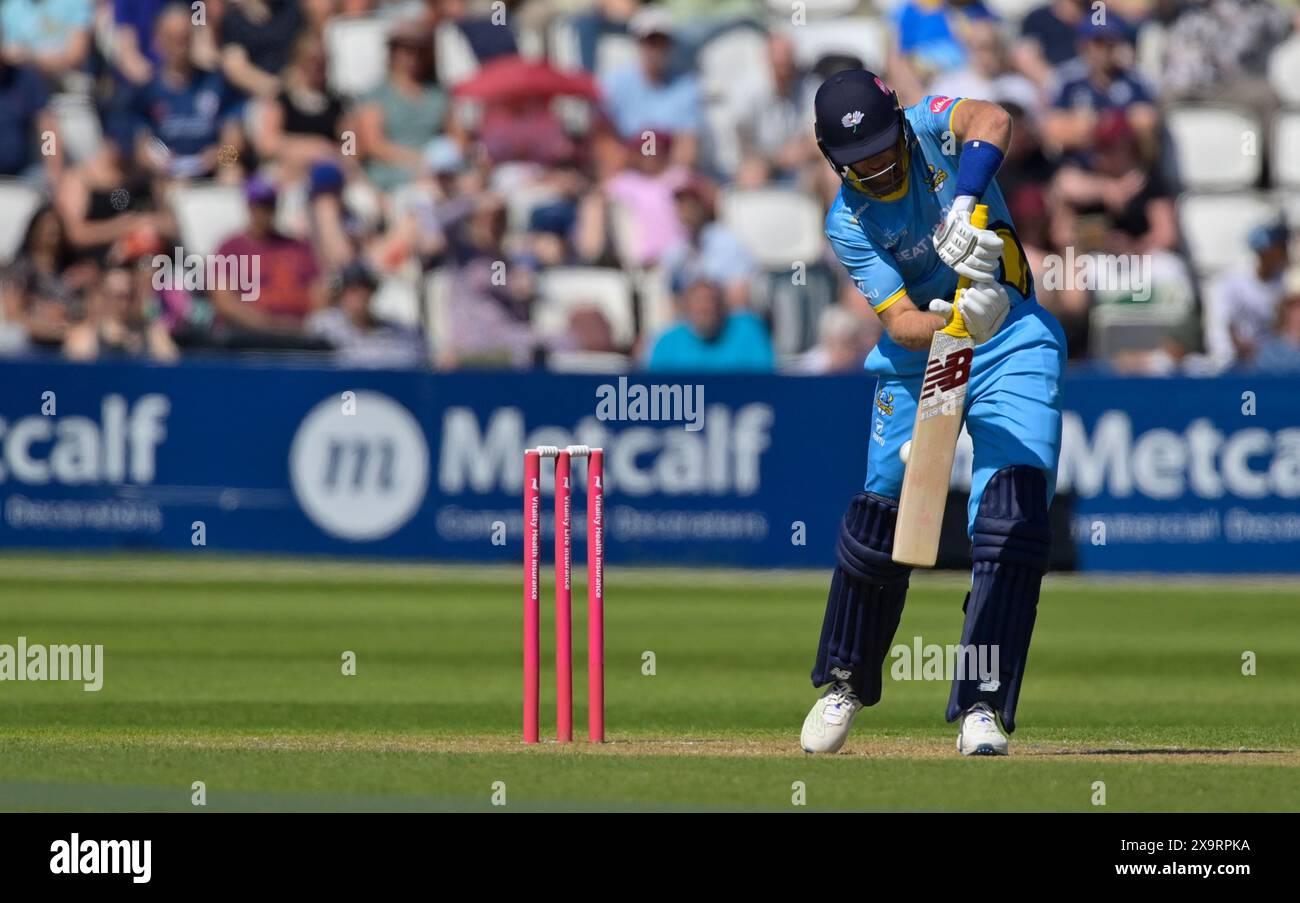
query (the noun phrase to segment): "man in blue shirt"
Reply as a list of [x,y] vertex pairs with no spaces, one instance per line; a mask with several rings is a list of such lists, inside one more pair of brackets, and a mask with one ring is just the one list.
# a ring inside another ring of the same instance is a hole
[[694,166],[697,154],[697,136],[702,126],[703,117],[700,90],[694,77],[687,74],[675,74],[670,65],[673,46],[671,23],[662,10],[651,7],[641,11],[631,21],[629,29],[639,42],[640,59],[613,72],[601,82],[606,111],[622,138],[640,140],[646,131],[662,131],[672,136],[672,162],[687,167]]
[[[830,685],[805,719],[800,743],[807,752],[837,752],[858,710],[880,701],[883,665],[900,620],[911,568],[891,558],[904,470],[904,445],[910,439],[932,336],[950,320],[959,275],[972,280],[957,302],[973,341],[965,415],[974,450],[968,521],[974,565],[961,642],[994,673],[956,672],[945,717],[960,722],[957,747],[965,755],[1005,755],[1014,715],[1051,541],[1047,514],[1055,484],[1061,429],[1059,382],[1067,351],[1061,327],[1036,301],[1033,278],[994,176],[1011,141],[1011,116],[995,103],[934,95],[904,110],[894,92],[870,71],[850,69],[831,75],[818,91],[815,105],[818,146],[844,183],[826,219],[826,232],[835,253],[879,316],[886,332],[865,365],[879,379],[871,408],[871,440],[864,490],[853,497],[843,521],[813,678],[814,686]],[[978,202],[988,206],[988,228],[977,228],[970,219]]]
[[139,154],[147,170],[171,178],[192,178],[211,174],[217,166],[219,148],[224,145],[237,147],[241,142],[238,118],[238,100],[219,72],[204,72],[193,65],[191,54],[192,36],[188,7],[171,5],[161,13],[155,25],[154,47],[159,57],[158,72],[152,80],[129,90],[127,105],[140,131]]
[[1127,22],[1111,12],[1102,23],[1094,22],[1090,15],[1079,22],[1077,33],[1079,57],[1063,65],[1059,71],[1059,89],[1044,120],[1044,132],[1049,139],[1077,159],[1089,147],[1101,114],[1111,110],[1123,110],[1144,149],[1154,148],[1159,117],[1152,94],[1139,76],[1127,67],[1125,46],[1132,41],[1133,32]]
[[758,317],[746,311],[729,312],[720,285],[700,278],[687,286],[682,295],[683,322],[668,329],[654,343],[646,368],[655,371],[738,372],[771,372],[775,365],[774,353],[765,327]]

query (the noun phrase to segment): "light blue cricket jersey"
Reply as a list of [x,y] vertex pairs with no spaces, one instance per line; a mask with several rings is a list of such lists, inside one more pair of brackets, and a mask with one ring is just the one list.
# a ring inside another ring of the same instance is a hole
[[[959,275],[941,261],[931,241],[956,196],[956,171],[961,148],[951,130],[952,113],[963,100],[931,95],[903,112],[915,135],[906,186],[888,199],[875,199],[843,185],[826,218],[826,233],[836,254],[874,310],[880,313],[906,294],[923,311],[934,298],[952,300]],[[980,201],[989,207],[989,226],[1005,240],[999,279],[1008,290],[1012,308],[999,334],[975,348],[975,367],[981,357],[1037,345],[1045,338],[1042,325],[1018,325],[1037,308],[1030,271],[999,187],[993,182]],[[867,359],[866,369],[880,376],[919,374],[924,370],[928,352],[905,350],[885,334]],[[944,154],[945,144],[954,153]]]

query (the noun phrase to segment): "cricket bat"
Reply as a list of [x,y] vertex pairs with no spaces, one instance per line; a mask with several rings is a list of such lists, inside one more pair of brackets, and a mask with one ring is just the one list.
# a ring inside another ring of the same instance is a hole
[[[970,280],[963,277],[959,279],[950,323],[934,334],[917,404],[915,421],[907,459],[891,558],[898,563],[923,567],[933,567],[937,559],[940,532],[948,495],[956,444],[961,427],[970,374],[974,343],[964,325],[957,302]],[[976,205],[971,217],[971,224],[980,230],[987,227],[988,215],[987,205]]]

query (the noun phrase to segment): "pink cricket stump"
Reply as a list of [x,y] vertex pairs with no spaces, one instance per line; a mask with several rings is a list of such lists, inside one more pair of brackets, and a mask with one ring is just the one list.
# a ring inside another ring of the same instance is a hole
[[540,607],[539,602],[540,526],[540,457],[537,451],[528,450],[524,457],[524,591],[524,700],[523,729],[525,743],[539,743],[540,671]]
[[604,690],[603,549],[604,508],[603,503],[603,451],[593,448],[588,456],[587,541],[588,617],[588,698],[589,742],[604,742]]
[[555,506],[556,528],[555,544],[556,614],[556,706],[557,742],[572,742],[573,701],[572,686],[572,621],[571,552],[572,548],[571,523],[571,457],[567,450],[561,449],[556,459],[555,476]]

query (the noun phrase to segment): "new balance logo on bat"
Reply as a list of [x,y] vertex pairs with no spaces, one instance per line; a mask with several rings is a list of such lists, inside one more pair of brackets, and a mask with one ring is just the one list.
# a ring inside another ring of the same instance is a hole
[[970,365],[973,355],[973,349],[968,347],[950,353],[941,359],[932,360],[928,365],[920,397],[922,401],[965,385],[970,378]]

